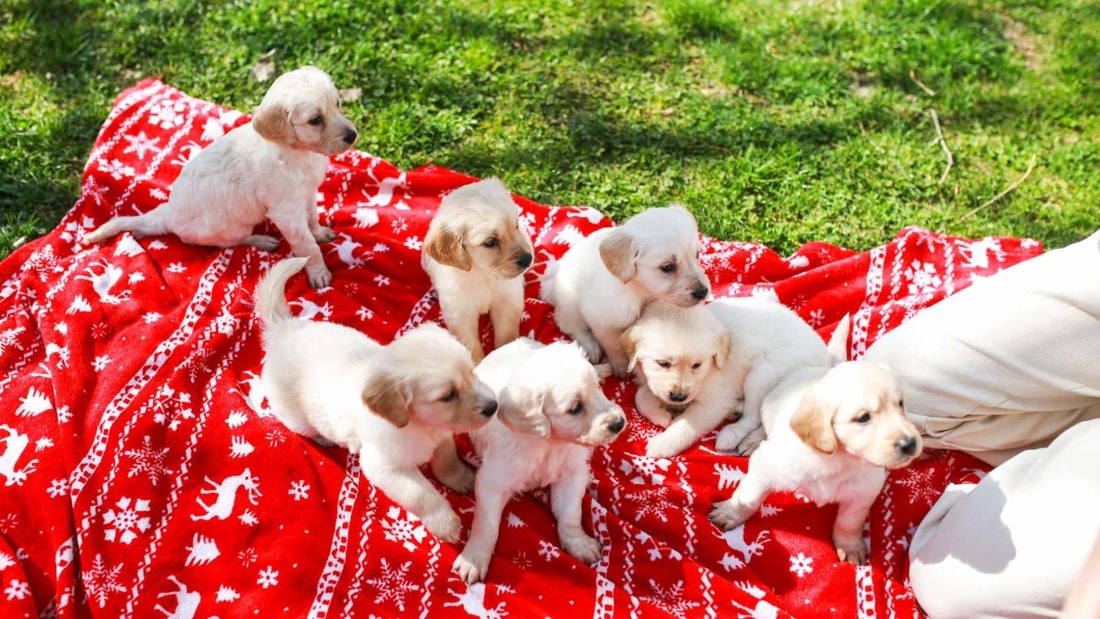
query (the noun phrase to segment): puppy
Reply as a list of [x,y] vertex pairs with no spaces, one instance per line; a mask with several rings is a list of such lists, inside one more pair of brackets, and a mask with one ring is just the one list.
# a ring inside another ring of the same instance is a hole
[[698,261],[700,246],[696,220],[684,206],[675,204],[671,206],[648,209],[629,219],[621,226],[599,230],[572,246],[559,261],[555,270],[544,277],[541,288],[542,299],[554,306],[557,326],[582,346],[591,362],[597,363],[605,353],[614,374],[621,378],[627,374],[628,358],[620,344],[621,333],[634,322],[648,302],[659,300],[682,307],[690,307],[704,300],[710,294],[710,284]]
[[531,240],[518,219],[519,209],[501,181],[495,177],[459,187],[445,197],[430,224],[423,248],[422,264],[438,293],[441,311],[447,327],[471,352],[475,363],[485,357],[479,335],[479,317],[488,312],[494,329],[494,347],[500,347],[518,337],[524,298],[524,274],[532,264],[533,252]]
[[358,454],[363,475],[393,500],[420,518],[429,532],[447,542],[457,542],[462,523],[449,504],[417,468],[427,462],[439,481],[461,494],[470,491],[475,473],[460,461],[452,435],[484,426],[498,409],[493,391],[476,377],[469,352],[445,330],[433,324],[420,325],[384,347],[355,329],[336,324],[292,318],[283,297],[286,280],[305,266],[307,258],[294,258],[278,262],[258,285],[255,302],[261,322],[266,355],[261,377],[273,414],[291,430],[309,437],[322,437]]
[[84,243],[100,243],[125,230],[138,237],[171,233],[189,244],[224,247],[246,244],[273,251],[279,242],[272,236],[253,234],[253,228],[268,217],[285,237],[295,255],[309,258],[306,268],[311,286],[321,288],[331,284],[331,276],[317,243],[335,239],[334,231],[320,225],[315,193],[324,178],[328,157],[345,151],[358,139],[355,127],[340,111],[338,91],[326,73],[310,66],[279,75],[253,113],[253,121],[224,134],[186,164],[172,186],[169,201],[142,215],[116,217],[84,237]]
[[841,363],[832,368],[815,366],[798,369],[784,378],[765,399],[761,410],[766,439],[750,457],[747,473],[730,499],[715,504],[708,518],[724,531],[740,526],[758,510],[767,494],[779,490],[799,493],[820,505],[838,503],[838,511],[831,536],[839,559],[858,565],[866,561],[869,553],[862,536],[862,526],[887,477],[887,470],[906,466],[922,452],[920,434],[906,416],[900,382],[892,372],[878,364],[857,361]]
[[792,310],[769,298],[744,297],[717,300],[704,307],[680,308],[661,303],[649,304],[638,321],[625,332],[620,340],[640,384],[634,399],[638,412],[665,430],[648,441],[646,454],[652,457],[670,457],[680,453],[731,416],[736,420],[721,431],[715,444],[719,449],[749,454],[764,435],[752,431],[760,426],[760,404],[766,394],[786,373],[803,366],[829,367],[830,353],[816,332]]
[[548,484],[561,547],[585,564],[595,564],[601,556],[600,544],[582,529],[582,502],[590,480],[589,460],[594,447],[610,443],[620,435],[628,422],[620,407],[607,399],[600,386],[598,373],[575,344],[558,342],[546,346],[523,337],[489,354],[476,369],[478,376],[499,392],[500,412],[496,419],[469,435],[482,460],[475,482],[475,512],[469,539],[451,570],[469,584],[484,579],[495,547],[504,506],[514,494]]

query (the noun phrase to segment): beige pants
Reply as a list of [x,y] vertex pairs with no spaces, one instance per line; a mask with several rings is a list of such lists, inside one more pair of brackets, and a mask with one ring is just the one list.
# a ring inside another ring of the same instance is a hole
[[1100,421],[1087,421],[1100,416],[1100,231],[1079,243],[1049,252],[990,277],[925,310],[872,345],[863,359],[886,362],[904,379],[907,407],[930,447],[962,449],[998,466],[978,485],[950,486],[920,525],[910,546],[911,580],[918,602],[932,618],[1027,617],[1056,616],[1071,583],[1100,532]]

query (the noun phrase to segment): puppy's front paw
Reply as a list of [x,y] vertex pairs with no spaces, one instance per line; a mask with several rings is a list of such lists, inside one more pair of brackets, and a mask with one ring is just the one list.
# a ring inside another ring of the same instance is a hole
[[681,453],[687,446],[682,444],[678,436],[673,435],[666,431],[652,438],[647,442],[646,453],[647,457],[664,458],[670,458]]
[[444,473],[437,474],[439,481],[452,490],[461,494],[467,494],[473,489],[476,476],[476,472],[471,468],[462,463],[451,468]]
[[456,558],[452,566],[451,571],[457,575],[467,584],[481,581],[486,577],[490,557],[487,555],[476,554],[464,549],[462,553]]
[[599,561],[601,557],[601,546],[596,540],[582,533],[578,535],[564,536],[560,540],[565,551],[586,565],[593,565]]
[[741,426],[737,423],[733,423],[722,428],[717,435],[715,446],[718,451],[736,453],[738,447],[747,434],[743,431]]
[[713,504],[712,510],[708,515],[708,519],[720,529],[724,531],[728,531],[742,525],[751,517],[752,513],[748,513],[731,500],[728,500]]
[[266,235],[251,235],[244,240],[245,243],[266,251],[273,251],[277,249],[279,245],[279,240],[274,237]]
[[454,543],[458,541],[461,533],[461,521],[455,512],[448,506],[424,515],[421,519],[426,529],[442,541],[448,543]]
[[868,549],[862,538],[862,535],[852,536],[834,536],[834,545],[836,549],[838,557],[841,561],[845,561],[857,566],[865,563],[869,555]]
[[736,447],[736,454],[747,457],[752,455],[766,437],[763,427],[758,427],[745,436]]
[[330,286],[332,281],[332,275],[328,268],[323,263],[319,265],[307,265],[307,272],[310,285],[315,289],[321,289]]
[[311,231],[315,240],[319,243],[332,241],[338,236],[330,227],[320,226],[315,230]]

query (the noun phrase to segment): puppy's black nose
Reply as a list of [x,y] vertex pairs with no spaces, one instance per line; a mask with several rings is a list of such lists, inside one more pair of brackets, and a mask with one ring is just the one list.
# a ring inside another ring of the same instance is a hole
[[669,393],[669,399],[676,403],[680,403],[686,401],[688,397],[686,393],[675,391]]
[[607,429],[611,432],[616,434],[620,432],[625,426],[626,422],[625,417],[619,416],[614,421],[607,425]]
[[344,134],[344,140],[348,145],[352,144],[356,141],[357,137],[357,132],[353,129],[347,129]]
[[525,252],[516,257],[516,264],[521,268],[525,269],[531,265],[533,258],[532,253]]
[[498,403],[495,401],[491,401],[482,408],[481,413],[484,417],[491,417],[496,411],[498,407]]
[[896,442],[896,447],[898,451],[904,455],[909,456],[913,455],[916,451],[917,445],[917,439],[913,436],[907,436],[900,439]]
[[698,283],[692,291],[692,297],[697,300],[704,300],[708,295],[710,291],[708,287]]

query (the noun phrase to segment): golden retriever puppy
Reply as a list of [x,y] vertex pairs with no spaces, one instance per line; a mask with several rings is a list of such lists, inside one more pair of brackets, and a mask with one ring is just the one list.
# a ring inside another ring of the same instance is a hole
[[357,139],[356,127],[341,113],[338,91],[329,76],[318,68],[308,66],[280,75],[268,90],[249,123],[236,128],[216,140],[186,163],[172,186],[168,201],[142,215],[116,217],[84,237],[84,243],[100,243],[126,230],[138,237],[171,233],[189,244],[224,247],[246,244],[273,251],[279,243],[275,237],[253,234],[253,228],[268,218],[285,237],[295,255],[309,258],[306,269],[313,288],[321,288],[331,284],[331,275],[317,243],[333,240],[334,231],[320,225],[316,199],[317,190],[324,178],[329,156],[346,151]]
[[763,436],[752,431],[760,426],[759,407],[765,395],[786,373],[803,366],[829,367],[830,353],[817,333],[792,310],[770,298],[745,297],[721,299],[702,307],[680,308],[661,303],[649,304],[637,322],[622,335],[622,343],[640,385],[634,400],[639,413],[665,430],[648,441],[646,454],[653,457],[671,457],[682,452],[731,416],[736,420],[721,431],[715,445],[722,450],[749,454]]
[[422,264],[438,293],[441,311],[447,327],[471,352],[475,363],[485,357],[479,334],[479,316],[489,313],[494,333],[494,347],[502,346],[518,337],[524,301],[524,274],[532,264],[533,250],[531,240],[518,219],[519,209],[501,181],[496,178],[488,178],[456,189],[445,197],[429,226],[422,253]]
[[541,344],[523,337],[490,353],[477,367],[477,375],[499,393],[500,413],[495,420],[469,434],[482,460],[475,482],[475,512],[469,539],[451,569],[468,584],[484,579],[497,541],[503,508],[514,494],[549,484],[552,504],[560,542],[565,551],[587,565],[595,564],[601,556],[600,544],[584,532],[582,525],[582,501],[590,480],[590,457],[594,447],[608,444],[621,435],[628,422],[620,407],[603,395],[597,370],[587,361],[582,350],[573,343]]
[[668,207],[651,208],[636,215],[618,227],[601,229],[572,246],[542,280],[541,298],[554,306],[557,326],[584,348],[590,361],[597,363],[605,353],[614,374],[619,377],[626,376],[629,359],[620,346],[621,333],[637,320],[643,308],[656,299],[684,308],[702,302],[710,294],[710,282],[699,263],[700,243],[696,220],[684,206],[675,204]]
[[469,352],[447,331],[434,324],[423,324],[383,346],[355,329],[332,323],[308,321],[291,316],[284,299],[285,281],[305,266],[307,258],[294,258],[278,262],[258,284],[255,302],[262,326],[266,354],[261,378],[273,414],[291,430],[309,437],[322,437],[357,454],[364,477],[393,500],[420,518],[429,532],[447,542],[457,542],[462,525],[450,505],[417,468],[428,462],[439,481],[462,494],[471,489],[475,473],[458,458],[452,434],[467,432],[485,425],[498,409],[493,391],[476,377]]
[[820,505],[835,503],[839,506],[831,537],[840,560],[859,565],[869,557],[862,533],[865,520],[886,479],[888,470],[907,466],[923,449],[919,432],[907,418],[903,403],[902,385],[890,370],[872,362],[850,361],[831,367],[805,367],[786,376],[763,401],[762,417],[766,438],[750,458],[747,473],[730,499],[715,504],[708,518],[718,527],[727,531],[741,525],[757,511],[768,494],[777,491],[797,492]]

